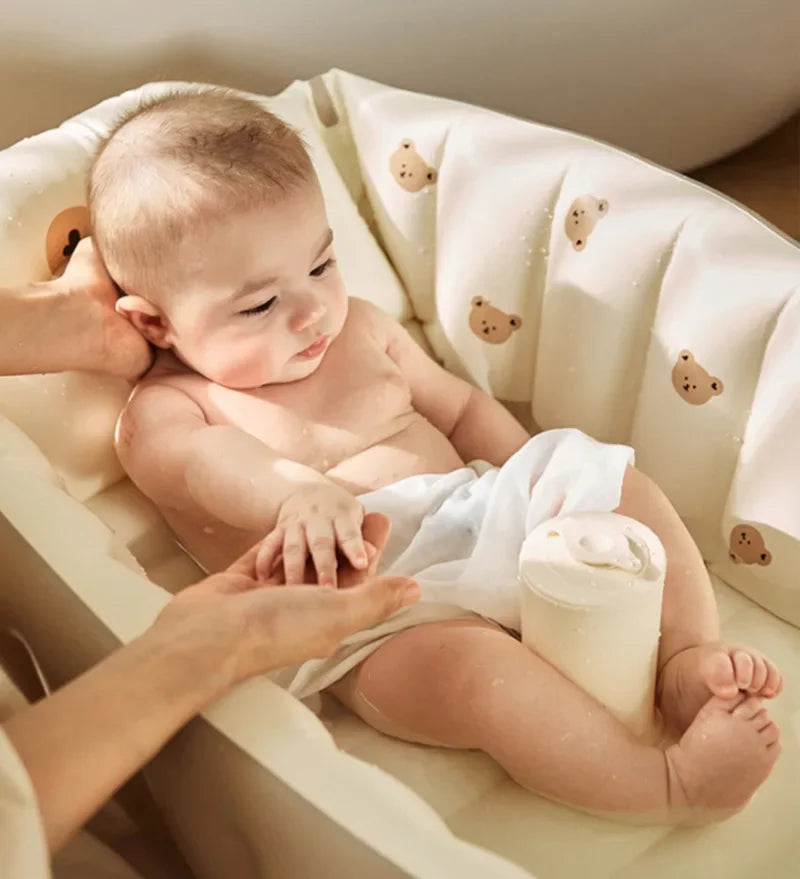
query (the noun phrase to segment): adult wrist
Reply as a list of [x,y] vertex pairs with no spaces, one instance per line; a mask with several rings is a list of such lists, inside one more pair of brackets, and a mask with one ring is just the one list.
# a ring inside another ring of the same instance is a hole
[[163,670],[164,685],[173,695],[185,694],[191,714],[198,712],[225,693],[238,679],[239,655],[241,647],[241,629],[222,608],[214,609],[201,607],[180,609],[168,606],[151,627],[132,643]]

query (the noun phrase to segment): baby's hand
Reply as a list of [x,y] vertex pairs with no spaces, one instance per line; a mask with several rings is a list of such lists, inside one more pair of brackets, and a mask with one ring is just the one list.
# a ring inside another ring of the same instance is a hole
[[[337,586],[339,590],[358,586],[376,576],[381,557],[389,536],[391,525],[389,518],[382,513],[369,513],[364,516],[362,532],[368,559],[368,567],[360,570],[355,569],[345,556],[338,557]],[[272,561],[272,574],[257,572],[256,576],[261,584],[272,586],[281,586],[287,584],[280,551]],[[307,558],[303,579],[303,584],[312,584],[317,582],[317,573],[312,559]]]
[[355,570],[364,570],[369,564],[362,534],[363,508],[353,496],[333,483],[303,489],[286,500],[281,507],[276,528],[263,541],[257,557],[256,568],[259,579],[268,579],[272,573],[275,561],[281,552],[286,585],[303,584],[307,557],[310,552],[320,585],[337,586],[337,545]]

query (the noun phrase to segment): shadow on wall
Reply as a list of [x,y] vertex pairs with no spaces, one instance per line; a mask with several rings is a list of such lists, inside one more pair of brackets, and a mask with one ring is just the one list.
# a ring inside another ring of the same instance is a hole
[[67,118],[92,106],[104,99],[151,81],[176,80],[204,82],[232,87],[263,94],[277,93],[287,86],[293,78],[278,74],[266,57],[257,64],[231,52],[215,51],[198,39],[167,40],[155,50],[136,52],[136,57],[94,53],[89,60],[65,53],[51,52],[43,63],[42,54],[11,47],[0,50],[0,81],[14,85],[0,90],[0,150],[26,137],[58,125]]

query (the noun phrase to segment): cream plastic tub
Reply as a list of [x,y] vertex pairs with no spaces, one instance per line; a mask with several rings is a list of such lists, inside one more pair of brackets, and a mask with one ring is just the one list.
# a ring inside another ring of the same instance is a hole
[[[155,801],[199,877],[511,877],[535,874],[541,879],[750,876],[756,871],[790,879],[800,863],[800,786],[800,585],[800,459],[795,450],[800,424],[800,255],[796,245],[735,204],[682,177],[585,138],[437,98],[400,91],[333,70],[265,102],[303,131],[321,178],[347,287],[408,323],[439,359],[544,428],[575,425],[600,439],[634,444],[639,466],[660,483],[687,522],[713,573],[726,638],[765,650],[783,667],[788,685],[773,710],[784,731],[784,751],[774,774],[745,811],[722,825],[692,831],[620,826],[552,804],[521,790],[486,756],[410,745],[383,737],[326,698],[316,715],[263,678],[242,685],[181,732],[144,772]],[[129,484],[110,446],[114,422],[129,389],[124,383],[97,376],[66,374],[0,380],[0,620],[24,633],[53,685],[68,679],[147,626],[172,591],[200,577],[151,505]],[[119,96],[0,154],[0,284],[45,278],[74,230],[85,235],[83,182],[91,152],[118,113],[148,95],[187,84],[155,84]]]

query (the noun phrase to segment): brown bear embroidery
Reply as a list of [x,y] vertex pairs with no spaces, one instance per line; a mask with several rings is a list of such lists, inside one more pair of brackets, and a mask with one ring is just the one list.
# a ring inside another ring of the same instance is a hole
[[438,175],[436,170],[428,165],[422,157],[416,152],[413,141],[406,139],[390,157],[390,171],[399,185],[409,192],[414,193],[418,192],[427,186],[436,183]]
[[574,200],[569,209],[565,221],[565,231],[574,248],[579,251],[584,249],[590,236],[599,220],[606,216],[608,212],[608,201],[589,195],[583,195]]
[[53,275],[64,266],[81,239],[90,235],[89,216],[88,208],[84,206],[75,206],[61,211],[52,221],[46,235],[45,246],[48,265]]
[[772,560],[772,555],[766,548],[763,538],[756,528],[750,525],[737,524],[732,530],[730,536],[730,547],[729,556],[735,564],[743,563],[748,565],[757,564],[763,566],[769,565]]
[[493,344],[501,344],[507,341],[515,331],[522,326],[522,318],[515,314],[509,315],[492,305],[484,297],[477,296],[472,299],[472,308],[469,318],[470,329],[483,341]]
[[724,389],[723,382],[718,378],[709,375],[707,371],[697,364],[691,352],[684,349],[679,354],[677,362],[672,371],[672,382],[675,389],[684,400],[693,405],[703,405],[713,397],[722,393]]

